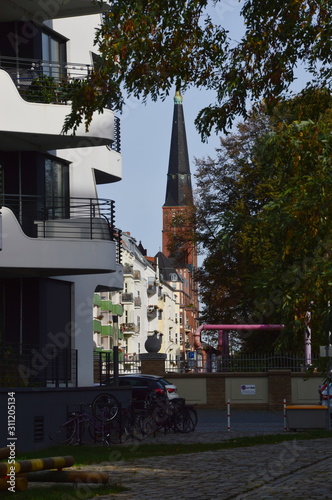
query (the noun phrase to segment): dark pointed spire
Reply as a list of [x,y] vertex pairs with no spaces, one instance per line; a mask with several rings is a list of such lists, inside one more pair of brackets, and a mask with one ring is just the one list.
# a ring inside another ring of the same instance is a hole
[[191,180],[189,160],[183,108],[183,99],[179,91],[177,91],[174,98],[174,108],[171,141],[169,163],[167,178],[167,183],[166,194],[164,207],[169,206],[187,206],[192,204],[193,200]]

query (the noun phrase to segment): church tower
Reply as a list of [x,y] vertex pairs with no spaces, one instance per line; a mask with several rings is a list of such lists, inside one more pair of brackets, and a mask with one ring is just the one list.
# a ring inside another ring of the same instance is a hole
[[162,252],[172,264],[182,280],[177,286],[180,305],[180,320],[182,341],[183,347],[181,352],[192,350],[193,342],[193,335],[198,325],[198,295],[197,284],[195,280],[195,273],[197,266],[197,251],[196,246],[191,237],[192,235],[193,195],[186,134],[183,107],[183,98],[177,90],[174,99],[174,109],[167,180],[165,202],[163,206]]
[[181,248],[176,248],[178,239],[173,236],[189,232],[191,227],[188,227],[189,218],[193,208],[193,196],[185,125],[183,107],[183,98],[177,90],[174,100],[174,106],[170,152],[168,170],[165,202],[163,208],[162,253],[176,264],[182,266],[191,265],[197,268],[197,254],[192,242],[182,243]]

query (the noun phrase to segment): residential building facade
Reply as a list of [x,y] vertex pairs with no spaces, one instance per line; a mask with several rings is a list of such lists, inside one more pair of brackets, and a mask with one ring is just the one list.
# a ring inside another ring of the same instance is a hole
[[[88,0],[72,0],[68,2],[32,2],[28,0],[2,0],[0,14],[0,178],[1,200],[0,305],[0,341],[2,348],[2,366],[7,368],[7,385],[88,386],[93,384],[93,310],[94,292],[102,290],[111,291],[123,289],[123,277],[120,259],[119,232],[114,225],[114,201],[97,199],[97,185],[120,181],[122,176],[121,154],[119,148],[119,124],[111,109],[105,109],[103,114],[94,115],[88,133],[82,123],[75,133],[62,133],[63,122],[70,111],[70,97],[66,94],[67,84],[88,77],[95,58],[93,43],[95,29],[101,21],[101,12],[108,5]],[[113,316],[122,311],[114,309]]]
[[[175,288],[168,283],[160,272],[157,258],[146,257],[146,249],[128,233],[122,233],[122,248],[121,252],[123,265],[124,284],[122,291],[105,291],[95,294],[94,319],[94,336],[95,348],[97,352],[108,353],[111,360],[114,346],[118,346],[120,370],[126,372],[136,372],[140,369],[137,364],[140,354],[146,354],[145,343],[149,336],[156,334],[161,337],[161,345],[160,352],[167,353],[174,363],[179,363],[180,343],[179,304]],[[114,319],[113,313],[116,309],[117,314]]]

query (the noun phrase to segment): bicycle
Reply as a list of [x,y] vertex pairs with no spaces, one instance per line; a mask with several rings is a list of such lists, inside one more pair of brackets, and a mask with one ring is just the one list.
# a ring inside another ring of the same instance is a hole
[[151,415],[155,423],[155,430],[164,430],[164,434],[170,431],[184,433],[194,432],[198,420],[196,411],[193,406],[184,404],[186,403],[182,398],[171,400],[167,400],[159,397],[157,398],[151,398],[148,402],[148,406]]
[[118,401],[112,394],[108,393],[104,393],[95,397],[93,401],[91,406],[93,415],[95,416],[97,420],[105,420],[109,421],[116,417],[120,409],[120,405]]
[[[76,445],[82,444],[84,435],[87,429],[90,436],[95,442],[99,441],[108,446],[112,443],[109,439],[111,426],[110,424],[119,412],[120,405],[114,396],[106,394],[97,396],[93,401],[91,405],[83,402],[79,403],[79,409],[70,413],[67,421],[62,424],[52,433],[49,436],[51,440],[59,444],[69,445],[74,443]],[[88,412],[83,408],[91,408],[92,413]]]
[[114,444],[118,444],[123,443],[130,439],[141,441],[150,435],[155,429],[155,425],[150,415],[148,415],[145,409],[138,408],[134,401],[131,401],[130,406],[127,408],[120,409],[116,417],[109,422],[107,428],[109,441]]

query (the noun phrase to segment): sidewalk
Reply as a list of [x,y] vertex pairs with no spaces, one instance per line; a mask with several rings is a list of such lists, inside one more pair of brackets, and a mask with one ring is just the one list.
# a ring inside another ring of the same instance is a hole
[[[117,482],[129,488],[130,491],[115,495],[97,496],[95,500],[117,499],[122,500],[175,500],[179,499],[202,500],[253,500],[282,499],[302,500],[306,498],[313,500],[332,499],[331,461],[332,457],[332,439],[320,439],[308,441],[290,441],[273,445],[264,445],[211,452],[141,459],[123,463],[120,456],[116,463],[94,466],[94,470],[109,471],[111,482]],[[284,432],[282,412],[238,412],[233,414],[231,420],[231,430],[227,431],[227,416],[225,412],[204,410],[199,412],[199,422],[195,433],[186,434],[168,434],[149,439],[149,442],[162,443],[180,443],[215,442],[247,435],[276,434]]]

